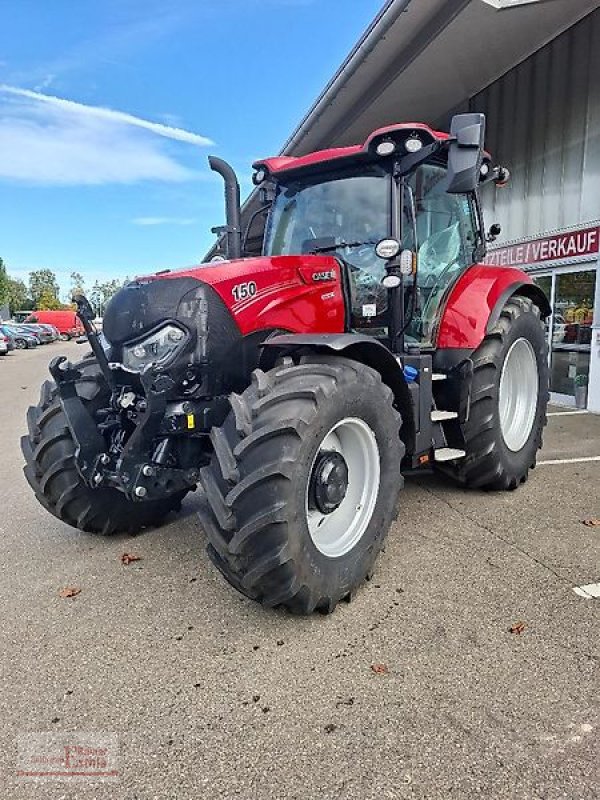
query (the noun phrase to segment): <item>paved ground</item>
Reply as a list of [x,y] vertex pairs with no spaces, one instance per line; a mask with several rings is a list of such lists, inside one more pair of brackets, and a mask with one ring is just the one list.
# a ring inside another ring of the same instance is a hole
[[[585,527],[580,520],[600,516],[600,461],[538,467],[527,484],[514,494],[465,493],[429,475],[410,480],[377,573],[353,601],[328,617],[298,618],[264,609],[237,595],[223,582],[204,556],[203,534],[195,520],[193,497],[184,504],[184,513],[162,529],[131,538],[95,539],[67,528],[39,507],[22,477],[18,438],[23,430],[26,405],[35,400],[49,357],[62,349],[79,352],[75,344],[50,346],[0,359],[0,483],[3,499],[0,527],[1,638],[0,643],[0,782],[2,798],[361,798],[600,798],[600,601],[577,597],[572,587],[600,581],[600,528]],[[105,731],[119,735],[122,777],[117,785],[17,784],[15,777],[16,737],[31,731]],[[600,455],[600,416],[568,415],[550,417],[542,460]],[[71,600],[60,599],[57,592],[66,585],[80,586],[82,594]],[[124,568],[119,557],[127,550],[144,559]],[[508,632],[519,621],[526,626],[520,635]],[[383,675],[372,671],[373,664],[386,665]]]

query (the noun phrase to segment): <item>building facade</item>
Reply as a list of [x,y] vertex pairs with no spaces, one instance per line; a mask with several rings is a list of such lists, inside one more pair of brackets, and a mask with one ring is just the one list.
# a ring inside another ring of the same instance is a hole
[[487,221],[496,221],[503,227],[502,244],[491,247],[487,263],[516,266],[529,271],[548,296],[554,313],[547,326],[552,398],[557,402],[600,411],[600,12],[594,11],[468,101],[469,110],[485,112],[488,122],[487,145],[499,162],[508,164],[513,178],[505,191],[490,186],[483,192]]
[[[399,121],[422,121],[444,131],[454,113],[468,111],[485,112],[487,119],[486,147],[498,162],[509,167],[513,178],[507,188],[488,187],[481,193],[488,225],[499,222],[503,232],[489,248],[488,262],[524,268],[546,292],[553,311],[547,326],[551,379],[551,399],[600,413],[600,13],[598,0],[388,0],[282,148],[282,155],[302,155],[313,150],[362,142],[374,129]],[[250,242],[259,250],[263,233],[258,220]],[[247,220],[259,204],[252,195],[243,208]]]

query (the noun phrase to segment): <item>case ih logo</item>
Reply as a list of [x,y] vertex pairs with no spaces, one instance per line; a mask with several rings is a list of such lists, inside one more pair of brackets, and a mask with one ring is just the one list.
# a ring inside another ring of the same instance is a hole
[[593,255],[599,253],[600,228],[595,227],[569,233],[561,234],[494,250],[487,255],[484,263],[494,266],[522,266],[541,263],[548,261],[563,260]]
[[335,279],[335,270],[329,270],[325,271],[316,272],[312,274],[312,281],[319,282],[333,280]]

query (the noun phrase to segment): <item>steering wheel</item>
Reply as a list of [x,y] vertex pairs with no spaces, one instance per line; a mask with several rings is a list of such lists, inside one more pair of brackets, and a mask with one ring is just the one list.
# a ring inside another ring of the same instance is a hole
[[435,286],[460,257],[460,232],[456,223],[428,237],[419,250],[420,276],[423,276],[423,270],[428,264],[430,268],[425,271],[424,277],[419,282],[419,287],[426,289]]

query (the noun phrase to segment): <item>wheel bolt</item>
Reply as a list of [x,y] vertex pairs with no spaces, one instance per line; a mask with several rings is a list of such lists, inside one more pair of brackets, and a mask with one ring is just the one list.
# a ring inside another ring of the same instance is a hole
[[99,485],[102,481],[102,476],[100,473],[96,473],[93,478],[93,482],[95,485]]
[[109,454],[102,454],[100,458],[100,460],[101,464],[106,465],[110,462],[110,457],[107,455]]
[[142,486],[139,486],[135,488],[134,492],[135,496],[142,498],[142,497],[146,496],[147,492],[146,488]]
[[149,477],[153,475],[154,471],[153,467],[149,465],[145,465],[142,469],[142,474],[145,476]]

